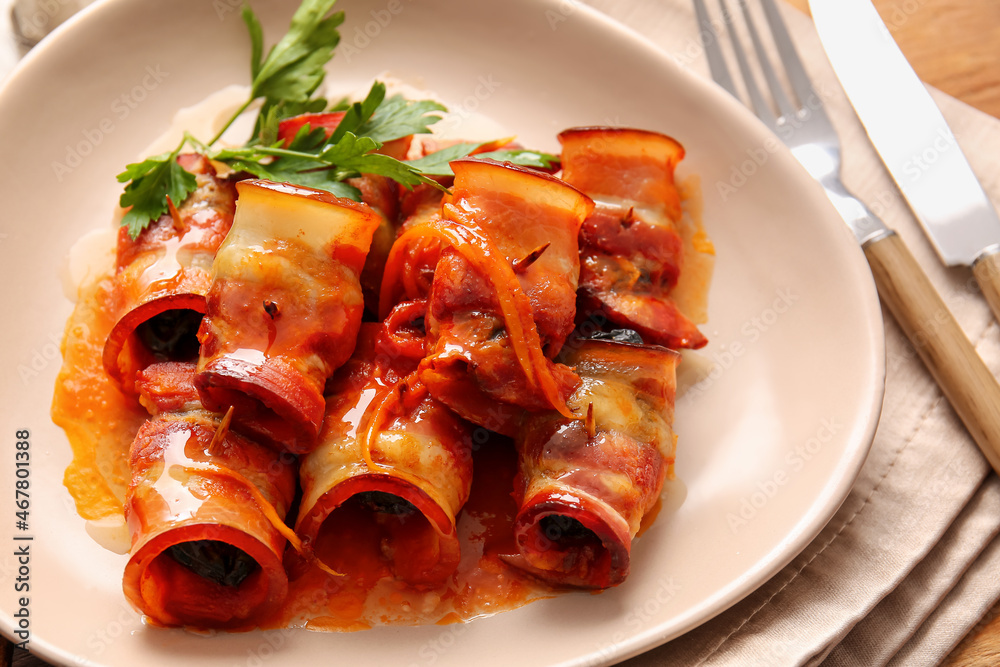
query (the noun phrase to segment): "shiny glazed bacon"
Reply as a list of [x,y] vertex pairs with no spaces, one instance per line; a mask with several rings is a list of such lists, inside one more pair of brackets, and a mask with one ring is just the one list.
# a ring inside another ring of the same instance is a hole
[[103,358],[105,370],[128,393],[135,393],[135,373],[158,361],[188,361],[197,357],[198,345],[195,335],[205,308],[205,297],[211,285],[211,266],[217,250],[231,227],[236,203],[236,191],[233,183],[218,177],[210,161],[202,155],[184,154],[178,157],[178,164],[196,176],[197,188],[184,202],[180,202],[132,241],[125,226],[119,229],[117,245],[115,287],[117,322],[106,341]]
[[212,271],[213,281],[199,335],[201,350],[195,384],[207,409],[221,411],[235,407],[234,427],[276,447],[296,453],[311,451],[321,428],[325,406],[323,391],[325,382],[350,355],[361,321],[363,303],[359,279],[379,217],[366,206],[313,189],[261,181],[238,182],[239,198],[233,228],[216,256]]
[[683,147],[670,137],[656,132],[622,128],[595,127],[568,129],[558,136],[562,144],[563,178],[598,202],[594,212],[584,223],[580,234],[581,256],[580,292],[581,320],[598,314],[618,326],[632,329],[640,333],[646,342],[674,348],[701,348],[708,341],[670,296],[683,265],[683,242],[677,228],[681,215],[681,200],[674,178],[674,170],[684,155]]
[[[203,410],[193,385],[194,364],[168,363],[154,364],[139,374],[137,385],[152,415],[135,436],[128,459],[132,475],[124,505],[133,544],[122,584],[129,600],[158,625],[233,628],[254,628],[283,602],[288,584],[282,560],[287,542],[282,522],[295,494],[296,466],[292,457],[287,458],[227,429],[219,415]],[[217,554],[208,576],[187,566],[186,553],[201,554],[207,550]]]
[[520,508],[515,524],[515,535],[521,558],[510,561],[553,583],[599,588],[620,584],[628,575],[632,538],[637,534],[643,515],[653,507],[659,498],[666,475],[673,467],[676,436],[672,430],[677,353],[662,347],[638,346],[601,340],[577,340],[566,346],[560,359],[574,367],[582,382],[568,402],[577,414],[587,415],[585,419],[570,420],[554,412],[532,415],[523,424],[516,441],[519,454],[519,472],[514,487]]
[[489,160],[465,159],[451,162],[456,175],[451,201],[444,204],[442,217],[411,228],[403,237],[440,234],[445,243],[435,270],[427,307],[427,357],[420,363],[419,376],[434,396],[460,415],[491,430],[512,435],[523,411],[553,409],[568,412],[564,401],[578,381],[570,370],[551,361],[574,326],[579,253],[577,239],[581,222],[593,210],[590,199],[558,179],[539,172]]
[[469,496],[473,477],[470,426],[433,398],[412,372],[417,360],[391,356],[381,324],[367,323],[362,326],[354,356],[335,374],[327,404],[327,418],[319,446],[303,460],[301,479],[303,494],[296,529],[305,543],[312,543],[317,556],[333,569],[352,577],[372,567],[358,559],[380,559],[386,561],[396,578],[417,585],[440,585],[457,568],[461,555],[455,519]]

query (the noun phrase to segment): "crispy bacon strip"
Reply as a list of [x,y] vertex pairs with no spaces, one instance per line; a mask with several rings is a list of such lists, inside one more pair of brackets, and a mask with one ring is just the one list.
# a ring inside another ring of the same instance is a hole
[[561,132],[563,179],[594,198],[597,203],[595,211],[584,223],[581,230],[580,318],[608,319],[615,325],[636,330],[648,342],[674,348],[701,348],[708,340],[671,299],[671,291],[676,284],[683,265],[683,242],[676,226],[682,215],[681,199],[674,180],[674,169],[684,156],[684,148],[670,137],[654,132],[622,128],[592,127],[571,129]]
[[583,381],[568,403],[587,419],[569,420],[554,412],[529,416],[516,440],[519,453],[519,472],[515,482],[515,496],[520,506],[514,529],[520,556],[511,562],[553,583],[601,589],[621,583],[628,575],[631,544],[644,514],[658,501],[664,480],[674,461],[675,437],[672,428],[677,353],[662,347],[629,345],[616,342],[587,340],[569,342],[560,358],[574,367]]
[[220,418],[202,409],[192,382],[195,365],[175,363],[154,364],[138,374],[137,384],[144,404],[155,414],[137,432],[128,457],[132,476],[124,507],[133,543],[122,586],[129,601],[158,625],[201,628],[253,629],[283,602],[289,584],[281,561],[286,544],[284,517],[294,498],[297,467],[294,457],[277,453],[225,428]]
[[327,406],[326,424],[320,445],[302,461],[301,478],[303,493],[296,530],[304,542],[311,543],[317,557],[334,570],[355,576],[371,567],[370,557],[383,561],[396,577],[414,585],[440,585],[455,569],[461,559],[455,518],[469,496],[472,479],[471,436],[468,425],[433,398],[408,371],[414,367],[417,359],[389,354],[397,348],[387,344],[383,325],[363,324],[353,358],[333,378]]
[[364,307],[358,278],[380,218],[367,206],[312,189],[261,181],[243,181],[237,185],[240,195],[234,226],[213,263],[213,282],[199,336],[202,345],[195,384],[206,409],[222,412],[235,407],[234,427],[264,443],[296,453],[307,452],[316,444],[326,406],[322,394],[325,382],[351,354]]
[[184,202],[172,202],[170,212],[148,227],[133,242],[124,226],[119,231],[118,238],[115,283],[117,322],[107,339],[103,353],[105,371],[128,393],[134,393],[135,374],[152,363],[160,361],[187,361],[197,358],[198,346],[196,334],[205,306],[205,298],[211,283],[210,270],[216,251],[231,227],[235,208],[236,192],[233,183],[218,177],[210,161],[202,155],[184,154],[177,158],[180,165],[196,176],[197,188]]
[[512,434],[522,411],[556,409],[570,417],[564,402],[577,380],[569,370],[550,362],[573,327],[578,264],[577,236],[580,224],[591,210],[592,202],[576,190],[546,174],[489,160],[463,159],[452,162],[455,173],[452,201],[444,204],[443,215],[430,215],[403,232],[390,254],[383,283],[383,308],[399,294],[412,295],[405,279],[414,264],[408,264],[411,248],[438,254],[428,301],[426,320],[428,355],[419,368],[420,379],[436,397],[465,418],[502,433]]

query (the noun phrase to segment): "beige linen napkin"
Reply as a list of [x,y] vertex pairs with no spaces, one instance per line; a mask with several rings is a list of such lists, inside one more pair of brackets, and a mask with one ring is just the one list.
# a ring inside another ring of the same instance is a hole
[[[893,319],[886,312],[887,384],[884,408],[872,451],[848,499],[815,541],[777,575],[734,607],[689,633],[627,663],[634,666],[687,665],[927,665],[937,664],[1000,597],[1000,539],[1000,481],[992,472]],[[968,270],[943,268],[878,160],[826,60],[809,17],[783,5],[790,31],[844,144],[844,181],[903,237],[995,374],[1000,368],[1000,333]],[[643,34],[695,73],[708,77],[690,0],[640,0],[626,4],[612,0],[587,0],[589,4]],[[936,91],[935,96],[989,195],[1000,202],[1000,164],[991,158],[1000,152],[1000,122]]]

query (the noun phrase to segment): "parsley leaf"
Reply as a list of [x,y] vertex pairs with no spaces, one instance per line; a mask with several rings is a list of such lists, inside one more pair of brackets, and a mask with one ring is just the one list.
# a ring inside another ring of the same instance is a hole
[[[449,163],[453,160],[468,156],[482,144],[466,143],[460,143],[439,150],[421,158],[406,163],[426,175],[443,176],[449,176],[454,175]],[[560,160],[558,156],[546,153],[521,149],[510,149],[485,152],[472,155],[476,158],[488,158],[503,162],[508,162],[518,165],[542,169],[549,169],[559,164]]]
[[386,176],[409,188],[422,183],[427,183],[440,187],[436,182],[423,175],[408,163],[402,162],[391,157],[373,152],[382,145],[369,137],[357,137],[348,131],[339,142],[324,149],[321,155],[322,159],[336,165],[346,178],[366,173]]
[[268,163],[264,163],[256,159],[241,159],[236,158],[228,160],[228,164],[237,171],[245,171],[257,177],[280,183],[288,183],[327,191],[339,197],[344,197],[361,202],[361,192],[353,186],[338,179],[338,175],[332,170],[325,168],[321,165],[316,169],[316,163],[312,163],[313,170],[298,170],[294,168],[289,168],[287,158]]
[[251,98],[263,97],[270,101],[306,102],[322,82],[325,75],[324,66],[331,58],[340,38],[337,28],[343,23],[344,15],[342,11],[326,17],[336,0],[304,0],[293,16],[289,30],[281,40],[273,47],[262,63],[259,59],[262,52],[262,36],[259,32],[259,23],[249,6],[245,7],[243,13],[248,26],[256,25],[256,29],[251,27],[254,56],[253,78],[251,89]]
[[361,102],[355,102],[348,107],[344,117],[337,126],[330,138],[330,143],[338,143],[348,132],[357,134],[357,129],[366,123],[381,104],[384,98],[386,90],[385,85],[376,81],[372,86],[366,98]]
[[178,205],[186,199],[196,188],[196,177],[177,163],[177,157],[184,143],[183,142],[172,152],[145,159],[141,162],[128,164],[124,172],[118,174],[117,179],[121,183],[129,182],[119,200],[119,204],[124,208],[131,207],[125,215],[121,224],[127,226],[130,237],[135,240],[151,221],[156,220],[168,211],[167,196]]
[[450,161],[466,156],[482,144],[470,143],[460,143],[449,146],[418,159],[408,161],[407,164],[427,175],[444,176],[451,176],[455,174],[449,165]]
[[425,134],[430,132],[429,126],[439,121],[441,116],[431,112],[446,111],[444,106],[431,100],[408,100],[400,95],[394,95],[381,103],[371,118],[359,128],[357,133],[384,143],[414,134]]
[[489,158],[503,162],[505,161],[513,164],[547,170],[556,167],[560,164],[561,160],[559,156],[542,152],[520,149],[513,149],[509,150],[499,150],[479,153],[474,156],[480,158]]
[[313,129],[307,124],[300,129],[287,149],[280,146],[249,146],[211,151],[210,155],[214,159],[226,162],[235,170],[246,171],[262,178],[321,188],[342,196],[352,196],[357,190],[341,181],[366,173],[386,176],[409,188],[421,183],[442,187],[407,163],[375,152],[382,144],[369,137],[359,137],[348,131],[338,142],[326,141],[324,128]]
[[258,115],[252,139],[247,143],[251,145],[258,144],[269,145],[276,143],[281,120],[294,116],[306,113],[323,112],[328,102],[322,98],[315,98],[303,103],[299,103],[283,101],[275,104],[264,104]]
[[242,12],[242,19],[247,26],[251,41],[251,80],[255,80],[257,77],[261,68],[263,51],[263,30],[261,25],[255,14],[248,5],[245,5]]
[[282,118],[306,111],[322,110],[327,104],[324,99],[319,107],[311,97],[325,77],[325,65],[331,59],[340,39],[338,28],[343,22],[345,16],[341,11],[326,17],[337,0],[304,0],[293,16],[289,30],[276,45],[263,58],[263,31],[259,20],[248,5],[243,6],[242,16],[250,34],[251,44],[251,92],[249,97],[208,143],[214,144],[238,116],[244,112],[255,99],[265,98],[255,125],[254,137],[259,135],[274,107],[278,107],[277,117]]

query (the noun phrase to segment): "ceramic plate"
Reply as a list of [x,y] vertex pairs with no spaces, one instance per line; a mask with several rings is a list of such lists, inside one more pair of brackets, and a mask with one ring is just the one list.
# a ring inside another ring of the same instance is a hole
[[[705,200],[704,219],[718,250],[704,358],[709,374],[678,401],[676,429],[680,436],[674,497],[686,496],[637,541],[629,581],[600,595],[568,594],[463,625],[379,628],[360,633],[328,634],[296,630],[207,636],[145,627],[121,594],[121,577],[126,558],[104,550],[88,537],[61,479],[71,455],[66,438],[48,417],[64,322],[71,309],[60,278],[67,251],[84,232],[107,225],[120,188],[113,177],[168,126],[175,112],[232,83],[248,83],[249,47],[237,0],[151,2],[111,0],[94,5],[31,53],[0,90],[0,185],[4,213],[0,245],[5,343],[0,354],[2,429],[0,565],[0,627],[10,636],[17,604],[14,534],[30,535],[30,610],[31,650],[56,663],[154,667],[179,664],[300,665],[335,657],[340,664],[443,665],[598,665],[631,656],[691,629],[738,601],[792,559],[822,528],[846,496],[867,453],[880,410],[884,371],[883,334],[877,298],[864,257],[818,187],[741,106],[636,35],[579,4],[523,0],[342,2],[348,17],[330,81],[347,89],[366,86],[382,71],[436,92],[460,111],[482,113],[515,130],[526,145],[557,151],[556,132],[573,125],[617,124],[665,131],[688,149],[680,173],[701,176]],[[14,444],[19,428],[31,432],[31,525],[26,533],[14,529]],[[253,0],[271,41],[285,32],[294,2]],[[567,19],[552,27],[552,11]]]

